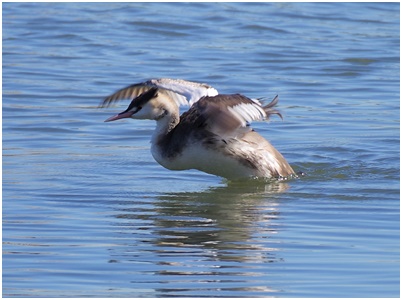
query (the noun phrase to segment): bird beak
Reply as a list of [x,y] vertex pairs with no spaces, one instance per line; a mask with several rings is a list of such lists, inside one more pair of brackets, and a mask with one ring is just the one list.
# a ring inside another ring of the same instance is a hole
[[121,113],[120,113],[105,120],[104,122],[108,122],[117,120],[125,118],[130,118],[134,113],[130,111],[125,111]]

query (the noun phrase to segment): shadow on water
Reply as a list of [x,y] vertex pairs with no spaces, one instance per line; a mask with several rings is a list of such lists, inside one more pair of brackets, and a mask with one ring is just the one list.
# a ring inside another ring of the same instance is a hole
[[[195,286],[190,287],[184,295],[194,295],[194,287],[205,281],[218,283],[226,280],[239,282],[235,290],[254,291],[252,283],[256,276],[264,276],[266,265],[281,261],[278,255],[277,242],[269,242],[279,229],[276,220],[280,219],[279,200],[278,194],[288,190],[288,182],[237,182],[221,187],[214,187],[201,192],[164,193],[145,203],[139,203],[139,199],[130,200],[119,209],[118,219],[119,229],[134,238],[141,232],[148,232],[140,236],[137,243],[132,242],[124,249],[120,248],[112,250],[113,261],[122,263],[143,260],[142,256],[147,257],[146,262],[152,266],[152,279],[154,291],[164,296],[183,295],[180,288],[174,286],[180,282],[192,282]],[[223,288],[209,285],[208,290],[217,290]],[[162,283],[169,283],[171,287],[156,287]],[[264,292],[272,289],[264,285]],[[139,248],[144,253],[138,254]],[[234,291],[232,286],[228,291]]]

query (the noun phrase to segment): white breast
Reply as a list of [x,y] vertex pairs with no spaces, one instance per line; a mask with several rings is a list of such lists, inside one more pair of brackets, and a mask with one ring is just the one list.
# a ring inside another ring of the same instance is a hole
[[[193,144],[185,148],[184,151],[172,159],[165,158],[156,145],[153,145],[151,149],[152,154],[155,160],[164,167],[171,170],[180,170],[195,169],[229,179],[252,177],[256,176],[268,178],[273,176],[269,171],[267,164],[274,160],[269,156],[270,154],[262,149],[259,151],[243,143],[236,143],[236,148],[232,155],[230,155],[212,148],[206,148],[202,145],[198,144]],[[239,155],[257,157],[261,163],[261,168],[255,169],[240,162]],[[239,156],[235,156],[237,152]]]
[[196,169],[207,173],[216,175],[227,178],[238,178],[252,176],[252,172],[233,158],[226,156],[219,152],[210,150],[203,147],[189,147],[184,151],[172,160],[166,158],[158,151],[154,148],[151,152],[155,160],[164,167],[171,170],[181,170]]

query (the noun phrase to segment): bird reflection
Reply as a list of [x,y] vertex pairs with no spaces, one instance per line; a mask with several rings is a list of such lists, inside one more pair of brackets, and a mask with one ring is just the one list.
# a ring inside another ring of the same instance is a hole
[[[288,188],[287,182],[263,182],[262,181],[247,181],[230,183],[222,187],[214,187],[202,192],[165,193],[157,196],[153,203],[152,214],[147,207],[147,213],[139,212],[138,199],[133,202],[133,208],[124,208],[125,213],[118,216],[118,218],[129,219],[141,219],[147,224],[151,221],[152,226],[141,226],[141,230],[148,230],[152,232],[153,239],[145,241],[153,244],[155,252],[164,256],[177,255],[180,250],[184,256],[189,252],[200,251],[210,259],[226,261],[274,261],[275,246],[267,247],[268,239],[278,231],[273,221],[279,217],[277,196]],[[160,264],[169,264],[165,260]]]
[[196,296],[209,294],[229,295],[233,292],[246,294],[253,293],[265,295],[276,291],[267,280],[267,274],[274,263],[281,261],[279,249],[275,248],[280,244],[272,239],[278,229],[280,194],[288,189],[288,182],[274,182],[246,181],[229,183],[225,186],[215,187],[199,192],[165,193],[151,197],[138,196],[119,203],[116,226],[119,230],[118,234],[124,236],[127,243],[109,249],[113,263],[129,263],[130,269],[135,268],[140,275],[139,279],[132,283],[150,285],[157,297],[186,296]]

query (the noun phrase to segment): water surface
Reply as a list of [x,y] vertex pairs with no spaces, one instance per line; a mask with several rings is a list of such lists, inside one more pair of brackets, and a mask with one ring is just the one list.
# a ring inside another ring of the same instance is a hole
[[[3,3],[3,297],[247,297],[399,297],[399,262],[399,121],[399,3],[393,3],[8,3]],[[102,123],[106,118],[125,109],[126,103],[107,109],[96,109],[103,97],[126,85],[157,77],[180,78],[209,83],[223,93],[243,93],[250,97],[273,97],[278,93],[284,121],[276,117],[269,123],[255,123],[253,127],[276,146],[296,170],[308,173],[304,178],[282,182],[246,182],[230,183],[220,178],[193,170],[178,172],[163,169],[152,159],[149,142],[154,126],[152,121],[128,121]]]

